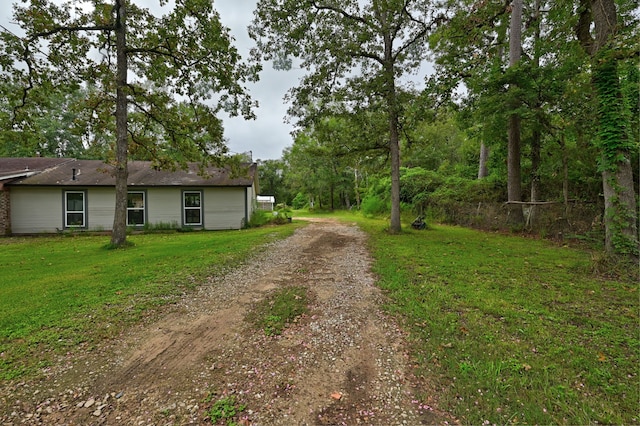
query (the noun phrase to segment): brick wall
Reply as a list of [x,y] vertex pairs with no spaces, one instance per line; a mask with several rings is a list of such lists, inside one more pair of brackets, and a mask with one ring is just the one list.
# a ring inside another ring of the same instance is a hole
[[0,183],[0,236],[9,235],[11,231],[10,214],[10,195],[8,187],[4,186]]

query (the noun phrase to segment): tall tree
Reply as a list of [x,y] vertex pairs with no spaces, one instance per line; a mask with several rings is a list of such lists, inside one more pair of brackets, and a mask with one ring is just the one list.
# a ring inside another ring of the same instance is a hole
[[292,195],[285,183],[286,176],[288,173],[288,168],[286,163],[282,159],[274,160],[258,160],[259,165],[258,169],[259,177],[260,193],[263,195],[270,195],[274,196],[277,204],[289,204],[295,194]]
[[416,69],[425,57],[426,39],[435,20],[428,1],[408,0],[373,0],[369,2],[354,0],[335,1],[331,0],[259,0],[250,33],[257,42],[256,54],[267,61],[289,56],[302,59],[302,64],[309,72],[291,95],[295,100],[291,113],[295,115],[304,112],[305,105],[314,104],[325,105],[337,102],[347,105],[362,105],[372,96],[384,106],[387,119],[388,149],[391,165],[391,195],[392,205],[390,231],[394,233],[401,231],[400,210],[400,140],[399,119],[401,107],[398,101],[399,76]]
[[[518,98],[514,95],[512,98],[514,104],[510,105],[512,111],[509,116],[508,131],[507,182],[508,202],[518,202],[522,200],[521,154],[521,118],[518,110],[520,106]],[[511,15],[509,37],[509,68],[516,68],[521,60],[522,54],[522,16],[523,0],[514,0],[511,5]],[[516,225],[522,225],[524,221],[523,216],[522,208],[519,204],[509,205],[510,221]],[[509,90],[517,90],[513,87],[518,83],[511,83]]]
[[[637,141],[635,145],[629,134],[630,119],[625,107],[625,102],[620,79],[620,64],[638,54],[637,33],[628,29],[637,27],[637,18],[633,19],[636,25],[623,25],[622,18],[614,0],[580,0],[580,19],[576,28],[577,36],[586,52],[591,56],[593,73],[592,82],[598,105],[598,118],[597,143],[601,153],[600,164],[602,175],[605,204],[605,245],[608,253],[615,254],[631,255],[637,258],[639,254],[637,220],[638,216],[631,159],[633,152],[638,150]],[[593,22],[596,34],[591,35],[590,27]]]
[[[178,0],[168,14],[159,17],[127,0],[98,0],[88,3],[81,0],[72,0],[62,3],[49,0],[32,0],[25,5],[14,5],[14,20],[20,24],[25,33],[24,37],[18,37],[6,31],[2,32],[0,40],[0,64],[3,74],[9,73],[24,89],[16,110],[32,101],[29,96],[34,87],[46,84],[59,85],[70,81],[80,85],[93,85],[102,95],[91,100],[95,121],[94,132],[112,129],[115,144],[109,158],[116,181],[116,201],[111,244],[120,247],[126,240],[127,161],[131,142],[135,143],[137,135],[129,130],[129,113],[134,110],[158,124],[175,149],[156,152],[159,165],[184,165],[188,160],[199,161],[204,165],[220,161],[226,150],[220,134],[216,113],[225,108],[232,114],[242,113],[246,118],[251,117],[251,102],[243,85],[246,80],[255,78],[258,70],[244,65],[226,28],[221,25],[218,14],[209,0]],[[175,107],[178,98],[182,98],[203,130],[213,129],[215,133],[202,138],[185,135],[181,116]],[[172,159],[170,153],[186,152],[190,155]],[[159,1],[159,7],[167,3]]]

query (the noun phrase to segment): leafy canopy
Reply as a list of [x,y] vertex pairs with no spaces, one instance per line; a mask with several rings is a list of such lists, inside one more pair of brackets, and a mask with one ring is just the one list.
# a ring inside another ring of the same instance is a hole
[[170,3],[160,0],[156,9],[161,13],[156,15],[151,10],[123,0],[65,1],[31,0],[13,5],[13,20],[21,26],[22,37],[4,29],[0,34],[0,74],[4,80],[11,83],[2,93],[4,103],[9,106],[4,117],[15,131],[27,133],[32,130],[28,118],[50,93],[70,94],[82,87],[86,95],[79,101],[86,113],[81,116],[84,147],[100,144],[100,153],[108,156],[115,139],[114,109],[116,88],[116,31],[119,24],[117,8],[123,5],[126,9],[126,47],[128,80],[126,90],[129,107],[129,133],[131,152],[135,158],[152,159],[163,165],[206,159],[212,154],[225,154],[222,125],[216,114],[222,111],[252,119],[254,104],[243,85],[247,82],[256,80],[259,66],[243,63],[228,29],[221,24],[219,15],[210,0],[180,0]]

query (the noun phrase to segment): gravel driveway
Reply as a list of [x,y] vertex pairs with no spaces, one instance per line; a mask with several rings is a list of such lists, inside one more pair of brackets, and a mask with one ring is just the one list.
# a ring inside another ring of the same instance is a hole
[[[366,235],[354,225],[316,219],[287,239],[272,244],[245,265],[205,284],[158,321],[137,326],[96,353],[87,354],[55,368],[43,382],[21,383],[6,392],[2,400],[11,407],[1,424],[156,425],[208,424],[204,417],[207,395],[211,401],[231,395],[246,408],[234,420],[241,425],[396,425],[451,424],[456,422],[435,410],[428,390],[412,376],[404,336],[394,321],[383,314],[380,307],[384,297],[374,284],[375,279],[370,270],[371,260],[366,250]],[[248,324],[245,317],[254,305],[276,289],[290,285],[305,286],[311,298],[310,313],[291,326],[281,336],[268,337]]]

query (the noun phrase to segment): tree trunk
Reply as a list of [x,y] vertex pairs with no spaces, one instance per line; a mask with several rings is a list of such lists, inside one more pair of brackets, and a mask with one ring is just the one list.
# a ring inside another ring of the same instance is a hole
[[389,147],[391,166],[391,200],[390,233],[395,234],[401,232],[400,197],[400,155],[399,132],[399,123],[397,97],[395,84],[394,61],[392,53],[392,39],[390,33],[386,32],[384,36],[385,59],[383,73],[385,80],[385,94],[388,113],[389,125]]
[[[520,133],[521,120],[520,116],[514,112],[509,116],[507,168],[508,175],[507,182],[508,201],[521,201],[522,196],[521,179],[521,148]],[[520,60],[521,56],[522,9],[522,0],[514,0],[512,3],[512,12],[510,25],[509,60],[509,66],[514,68]],[[524,218],[521,204],[508,204],[509,212],[509,223],[520,228],[524,223]],[[517,101],[513,106],[514,109],[520,105]]]
[[332,213],[335,209],[334,201],[335,193],[335,186],[333,182],[331,182],[330,185],[330,211],[332,211]]
[[488,176],[488,168],[487,164],[489,155],[489,147],[483,142],[481,143],[479,161],[478,179],[482,179]]
[[357,210],[360,210],[360,206],[361,202],[360,198],[359,181],[358,169],[356,167],[354,170],[355,193],[356,207]]
[[[535,119],[531,142],[531,150],[530,155],[531,165],[530,180],[531,178],[530,193],[530,202],[540,201],[540,177],[541,155],[541,142],[542,136],[540,128],[543,118],[542,103],[539,98],[535,103],[534,114]],[[540,21],[540,0],[536,0],[534,4],[535,9],[534,14],[535,30],[533,66],[537,72],[540,61],[540,56],[538,46],[541,38]],[[534,203],[530,205],[528,221],[530,229],[536,229],[539,213],[540,206]]]
[[568,156],[566,148],[565,137],[562,133],[559,144],[560,143],[562,158],[563,184],[562,188],[563,196],[564,208],[564,212],[565,218],[569,218],[569,177]]
[[127,105],[127,70],[128,66],[126,48],[126,0],[116,0],[116,12],[117,16],[115,28],[116,34],[117,66],[116,87],[116,156],[114,172],[115,176],[115,207],[113,227],[111,239],[111,246],[120,247],[126,244],[126,211],[127,207],[128,153]]
[[[540,153],[541,149],[541,133],[539,129],[534,129],[531,142],[531,151],[530,155],[531,161],[531,171],[530,176],[531,180],[530,193],[530,201],[535,202],[540,200],[540,171],[541,157]],[[532,229],[536,229],[536,224],[540,206],[532,204],[529,211],[529,225]]]
[[624,102],[619,80],[618,65],[619,59],[610,52],[616,48],[614,44],[617,31],[617,13],[614,0],[592,0],[591,7],[595,29],[595,38],[592,50],[593,83],[598,101],[598,141],[601,151],[601,163],[603,182],[603,191],[605,203],[605,248],[608,254],[630,255],[637,258],[639,256],[636,201],[631,161],[632,148],[628,141],[629,136],[627,130],[628,119],[624,112]]
[[398,120],[398,116],[396,108],[394,106],[390,115],[390,147],[391,169],[391,206],[390,229],[390,233],[399,233],[401,230],[400,205],[400,152],[399,143]]

